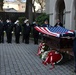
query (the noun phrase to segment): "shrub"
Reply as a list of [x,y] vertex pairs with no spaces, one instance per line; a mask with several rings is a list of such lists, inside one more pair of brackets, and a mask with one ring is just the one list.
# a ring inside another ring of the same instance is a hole
[[48,20],[49,22],[49,15],[48,15],[44,13],[40,15],[36,18],[36,21],[40,24],[38,25],[42,25],[44,22],[44,20]]
[[19,17],[18,19],[21,25],[23,24],[25,19],[27,18],[24,17]]

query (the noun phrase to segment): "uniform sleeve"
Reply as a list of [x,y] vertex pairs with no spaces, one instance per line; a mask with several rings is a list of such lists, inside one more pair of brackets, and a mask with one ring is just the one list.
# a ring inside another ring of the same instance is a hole
[[41,26],[44,27],[44,24]]
[[63,27],[63,25],[64,24],[60,23],[60,26]]
[[57,22],[54,26],[55,28],[57,26]]
[[22,33],[22,26],[20,24],[18,28],[20,33],[21,31]]
[[32,29],[32,28],[30,24],[30,33]]

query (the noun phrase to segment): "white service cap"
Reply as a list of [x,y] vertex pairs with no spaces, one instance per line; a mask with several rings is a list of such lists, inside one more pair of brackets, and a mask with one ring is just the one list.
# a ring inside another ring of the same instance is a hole
[[29,21],[27,18],[24,22],[25,23]]

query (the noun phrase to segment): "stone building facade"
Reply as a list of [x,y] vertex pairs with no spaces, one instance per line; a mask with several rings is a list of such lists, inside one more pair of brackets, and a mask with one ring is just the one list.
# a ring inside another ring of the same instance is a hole
[[8,9],[12,8],[16,10],[18,11],[16,12],[25,12],[26,4],[26,2],[21,2],[21,0],[4,0],[3,9]]
[[56,21],[56,19],[60,19],[64,26],[66,28],[75,30],[76,28],[76,0],[46,0],[46,13],[49,14],[50,22],[51,25],[55,25]]

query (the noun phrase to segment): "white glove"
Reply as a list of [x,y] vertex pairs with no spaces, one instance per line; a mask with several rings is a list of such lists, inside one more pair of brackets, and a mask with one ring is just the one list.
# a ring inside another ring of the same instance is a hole
[[12,30],[12,35],[14,33]]
[[41,35],[41,33],[38,34]]
[[5,34],[5,31],[4,32]]
[[21,32],[20,33],[21,35]]

